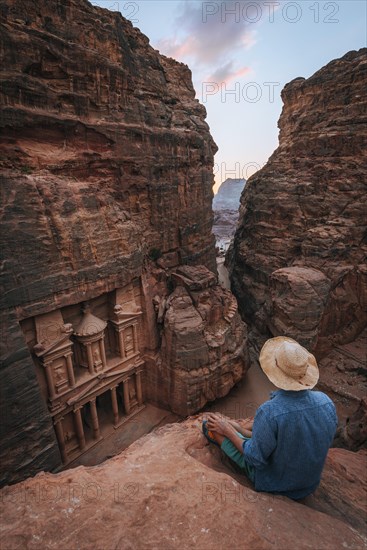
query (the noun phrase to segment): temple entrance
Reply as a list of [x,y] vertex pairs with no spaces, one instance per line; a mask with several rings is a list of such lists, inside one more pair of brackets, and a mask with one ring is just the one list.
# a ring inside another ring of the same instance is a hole
[[114,404],[112,393],[114,389],[106,391],[95,398],[95,407],[93,402],[87,402],[82,409],[82,417],[84,433],[86,441],[86,445],[88,446],[94,441],[102,438],[106,435],[111,432],[113,428],[117,426],[124,416],[124,412],[123,396],[120,391],[116,391],[116,401]]
[[[171,412],[148,403],[143,407],[139,409],[128,417],[124,417],[123,421],[117,428],[113,427],[109,430],[100,428],[104,438],[97,444],[93,444],[86,448],[84,452],[77,452],[74,458],[63,465],[57,471],[64,470],[82,465],[87,466],[94,466],[118,454],[141,437],[150,432],[154,429],[163,425],[173,423],[182,420],[182,418]],[[76,440],[76,446],[78,445]]]
[[143,373],[145,364],[140,351],[142,340],[140,324],[142,315],[140,282],[138,278],[127,286],[99,296],[87,302],[72,305],[22,321],[21,325],[33,355],[41,391],[51,414],[63,464],[69,464],[115,430],[143,408]]
[[67,464],[74,461],[80,454],[85,452],[101,440],[108,436],[138,412],[144,408],[143,401],[138,399],[142,391],[136,387],[140,382],[140,376],[127,377],[116,381],[113,386],[102,392],[89,398],[82,403],[76,405],[66,414],[55,416],[54,425],[60,448],[63,463]]

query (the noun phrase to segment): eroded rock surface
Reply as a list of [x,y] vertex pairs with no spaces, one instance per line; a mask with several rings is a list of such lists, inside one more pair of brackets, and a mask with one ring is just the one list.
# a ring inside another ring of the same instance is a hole
[[183,415],[191,414],[202,408],[206,402],[225,395],[243,376],[249,366],[247,354],[247,336],[245,327],[240,318],[236,301],[229,291],[217,285],[216,280],[208,269],[202,268],[182,267],[173,276],[181,283],[169,297],[167,301],[162,340],[162,363],[160,375],[161,380],[159,394],[163,397],[166,393],[166,399],[176,413]]
[[367,374],[366,361],[367,339],[367,330],[364,330],[356,340],[350,343],[335,347],[335,349],[320,361],[320,374],[319,387],[328,393],[333,400],[337,407],[340,424],[334,445],[347,448],[353,451],[367,447]]
[[199,420],[192,419],[184,423],[167,426],[142,438],[121,454],[99,466],[91,468],[80,467],[57,475],[41,474],[20,484],[2,489],[1,496],[2,546],[10,550],[17,548],[71,549],[140,548],[225,548],[288,549],[296,547],[302,549],[364,548],[365,482],[359,477],[366,464],[365,454],[334,450],[330,453],[320,488],[309,505],[294,502],[286,498],[255,492],[244,477],[231,473],[221,461],[219,449],[209,446],[201,433]]
[[353,341],[366,325],[367,282],[365,229],[366,171],[366,99],[363,91],[367,84],[366,50],[351,52],[325,66],[308,79],[298,78],[286,85],[282,92],[284,107],[278,124],[280,129],[279,146],[264,167],[249,179],[241,199],[240,218],[232,249],[228,256],[232,285],[244,318],[263,336],[283,334],[296,338],[320,356],[338,345]]
[[367,454],[366,450],[355,452],[348,451],[344,449],[331,448],[329,452],[320,485],[313,495],[308,496],[304,501],[307,506],[338,518],[339,519],[346,522],[366,537],[367,532],[367,480],[366,476]]
[[[212,299],[222,313],[232,308],[233,297],[215,288],[216,268],[212,218],[213,155],[217,151],[205,120],[205,108],[196,99],[188,66],[162,56],[149,45],[149,40],[118,13],[95,7],[85,0],[36,0],[25,3],[20,0],[3,0],[1,4],[1,113],[2,257],[1,320],[2,329],[1,412],[2,446],[0,483],[13,482],[39,471],[61,465],[55,430],[65,460],[69,460],[76,448],[85,449],[90,428],[98,440],[101,431],[95,413],[104,397],[109,421],[117,423],[145,400],[161,398],[161,345],[166,328],[171,335],[168,320],[163,324],[166,300],[177,285],[170,276],[182,264],[211,269],[212,288],[199,296],[200,304],[188,310],[200,319],[202,332],[219,331],[217,320],[204,320]],[[200,374],[201,383],[213,378],[220,394],[229,389],[245,366],[239,366],[239,336],[245,331],[237,314],[236,321],[227,321],[217,355],[208,346],[206,372]],[[101,327],[99,341],[78,350],[77,330],[86,301]],[[174,392],[163,400],[171,408],[191,401],[190,412],[210,395],[200,387],[198,399],[189,388],[176,404]],[[175,369],[175,352],[164,347],[170,368]],[[41,325],[54,334],[52,338],[42,334]],[[232,377],[223,369],[231,370],[231,359],[235,370]],[[175,312],[176,323],[180,325],[180,311]],[[173,311],[176,303],[173,297],[169,300]],[[203,346],[210,338],[203,335]],[[110,392],[102,397],[102,388]]]

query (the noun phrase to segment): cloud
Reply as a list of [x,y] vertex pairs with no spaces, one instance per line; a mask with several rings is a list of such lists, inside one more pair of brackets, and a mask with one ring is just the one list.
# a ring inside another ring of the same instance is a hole
[[239,62],[239,54],[247,50],[256,43],[256,32],[255,27],[279,5],[279,1],[271,0],[265,3],[258,0],[249,0],[213,2],[193,1],[181,2],[180,13],[177,17],[173,28],[174,36],[160,41],[158,47],[162,53],[189,64],[195,75],[211,74],[214,81],[226,82],[243,76],[249,71],[248,67],[243,66],[243,61]]
[[238,79],[252,71],[249,67],[243,67],[238,69],[234,69],[234,61],[228,61],[225,65],[221,66],[214,71],[206,80],[208,82],[224,83],[227,84],[231,81],[237,78]]
[[179,60],[188,64],[192,70],[195,90],[201,90],[204,82],[213,82],[219,85],[243,78],[251,69],[246,62],[246,52],[256,43],[259,24],[267,18],[271,19],[283,0],[269,0],[265,2],[258,0],[219,1],[215,2],[192,0],[182,0],[179,6],[179,12],[171,30],[172,36],[163,38],[157,45],[158,49],[164,54]]

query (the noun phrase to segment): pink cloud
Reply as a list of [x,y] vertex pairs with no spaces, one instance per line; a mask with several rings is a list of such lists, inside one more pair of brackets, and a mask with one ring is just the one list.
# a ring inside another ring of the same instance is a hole
[[[261,0],[246,0],[210,2],[183,0],[181,4],[181,13],[177,16],[173,30],[174,36],[160,41],[157,46],[162,53],[186,63],[192,68],[197,88],[204,81],[208,82],[227,83],[244,76],[250,71],[249,67],[243,65],[243,54],[256,43],[256,30],[259,24],[270,13]],[[270,0],[265,4],[272,5],[275,11],[283,0]],[[207,11],[209,6],[215,12],[211,16]],[[248,19],[255,21],[250,23],[242,14],[247,14]],[[229,13],[237,9],[236,16]],[[261,18],[257,20],[256,13],[261,14]],[[211,76],[205,79],[205,74]],[[241,61],[238,60],[241,53]]]
[[233,66],[234,65],[233,61],[229,61],[228,63],[220,67],[205,80],[208,82],[224,83],[226,84],[237,78],[240,79],[252,70],[248,67],[243,67],[235,70]]
[[[181,5],[181,13],[176,19],[174,31],[179,38],[161,40],[157,47],[167,55],[177,57],[181,60],[188,61],[187,57],[197,65],[206,64],[215,65],[229,60],[233,55],[244,47],[249,48],[256,42],[254,30],[258,23],[268,15],[268,11],[261,0],[236,0],[238,1],[216,2],[184,1]],[[218,10],[212,14],[207,13],[207,5],[211,6],[210,10]],[[266,4],[273,4],[276,8],[280,3],[273,0]],[[261,15],[261,19],[257,19],[256,14]],[[235,9],[236,15],[230,13]],[[256,5],[259,11],[256,12]]]
[[176,38],[170,39],[162,39],[158,44],[158,48],[163,54],[176,59],[180,60],[184,60],[194,55],[195,49],[195,42],[192,37],[188,36],[184,41],[178,42]]

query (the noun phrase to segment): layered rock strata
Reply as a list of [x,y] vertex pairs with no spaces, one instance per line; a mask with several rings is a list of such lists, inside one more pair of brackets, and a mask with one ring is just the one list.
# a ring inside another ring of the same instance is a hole
[[319,489],[303,503],[295,502],[283,497],[255,492],[246,477],[231,472],[221,461],[219,449],[209,445],[201,432],[201,420],[191,419],[183,423],[167,426],[142,438],[119,455],[96,467],[80,467],[55,475],[42,473],[31,479],[1,491],[2,544],[4,548],[77,548],[81,549],[96,548],[209,548],[213,549],[232,548],[280,549],[347,548],[357,550],[365,547],[366,484],[365,480],[366,454],[334,449],[330,451]]
[[367,85],[366,49],[350,52],[340,59],[334,60],[307,79],[297,78],[285,86],[281,94],[284,104],[279,123],[279,146],[264,167],[249,179],[241,198],[240,219],[232,246],[227,257],[233,291],[237,297],[242,315],[250,325],[250,339],[257,355],[262,342],[269,336],[289,335],[317,354],[318,360],[337,347],[353,342],[366,326],[367,296],[366,239],[366,142],[367,130],[365,89]]
[[[166,322],[157,302],[166,300],[175,287],[170,273],[183,264],[201,266],[216,272],[214,237],[211,233],[212,217],[213,154],[217,151],[205,120],[205,109],[195,98],[189,67],[161,55],[149,45],[149,40],[118,13],[91,6],[86,0],[35,0],[26,4],[20,0],[1,1],[1,116],[2,253],[1,314],[2,336],[1,405],[2,431],[1,482],[12,482],[43,469],[52,469],[103,437],[101,410],[106,413],[111,430],[141,406],[145,399],[160,399],[161,363],[160,345],[182,329],[171,328],[171,310],[175,310],[176,299],[172,298]],[[200,368],[201,385],[212,378],[221,396],[241,372],[239,364],[244,328],[237,314],[236,320],[225,321],[217,357],[208,347],[208,359]],[[200,388],[198,399],[188,387],[191,372],[182,373],[177,376],[188,379],[176,392],[163,394],[166,406],[186,412],[217,395]],[[207,301],[221,302],[221,311],[227,314],[233,305],[233,297],[217,288],[214,274]],[[165,343],[164,354],[173,379],[177,355]],[[202,319],[202,346],[209,340],[205,335],[219,320]],[[223,366],[224,358],[235,367],[231,380]],[[83,318],[88,304],[91,317]],[[199,317],[201,304],[193,306]]]

